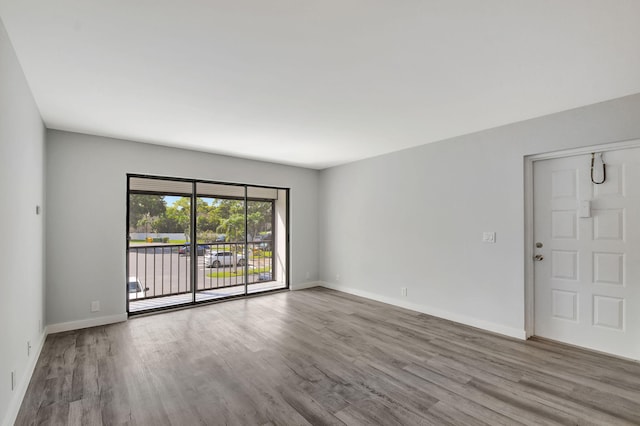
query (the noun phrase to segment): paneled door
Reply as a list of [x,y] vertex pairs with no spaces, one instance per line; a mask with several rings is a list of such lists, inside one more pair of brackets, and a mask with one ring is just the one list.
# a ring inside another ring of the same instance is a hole
[[592,154],[534,162],[534,196],[535,312],[535,335],[632,359],[640,360],[640,148],[602,152],[605,168],[606,178],[603,184],[594,184],[602,179],[602,171],[596,160],[595,175],[592,180]]

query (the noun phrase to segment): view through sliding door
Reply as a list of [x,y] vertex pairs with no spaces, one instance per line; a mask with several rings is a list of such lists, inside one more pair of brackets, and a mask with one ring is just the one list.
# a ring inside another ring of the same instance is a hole
[[127,279],[128,313],[135,313],[175,306],[236,297],[255,293],[288,288],[288,190],[284,189],[190,180],[183,180],[131,175],[129,179],[128,202]]

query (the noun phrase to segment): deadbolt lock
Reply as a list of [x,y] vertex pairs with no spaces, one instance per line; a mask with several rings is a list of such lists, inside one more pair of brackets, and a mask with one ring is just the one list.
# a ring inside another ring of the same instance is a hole
[[536,242],[535,246],[537,247],[535,248],[541,248],[543,247],[543,243],[539,242]]

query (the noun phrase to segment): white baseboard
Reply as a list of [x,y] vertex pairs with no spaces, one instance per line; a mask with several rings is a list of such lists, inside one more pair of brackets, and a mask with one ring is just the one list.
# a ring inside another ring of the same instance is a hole
[[14,424],[17,417],[34,371],[46,339],[47,335],[46,329],[45,329],[35,347],[26,366],[26,368],[19,381],[12,399],[10,400],[6,415],[2,423],[2,426],[9,426]]
[[370,299],[430,315],[462,324],[467,325],[510,337],[522,340],[526,340],[526,333],[524,329],[519,329],[454,313],[429,306],[402,301],[378,294],[328,282],[320,282],[320,286],[343,292]]
[[48,334],[50,334],[85,328],[110,324],[120,322],[127,321],[128,317],[126,313],[120,314],[93,318],[82,320],[48,325],[46,329]]
[[311,281],[313,282],[298,283],[300,284],[291,285],[291,289],[292,291],[301,290],[314,287],[321,286],[323,282],[317,281]]

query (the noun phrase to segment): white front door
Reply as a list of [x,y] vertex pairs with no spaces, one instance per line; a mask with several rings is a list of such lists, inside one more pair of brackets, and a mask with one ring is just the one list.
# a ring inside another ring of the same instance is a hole
[[534,162],[534,253],[539,259],[535,262],[534,331],[535,335],[633,359],[640,360],[640,148],[604,152],[603,157],[606,167],[606,181],[598,186],[591,181],[591,154]]

